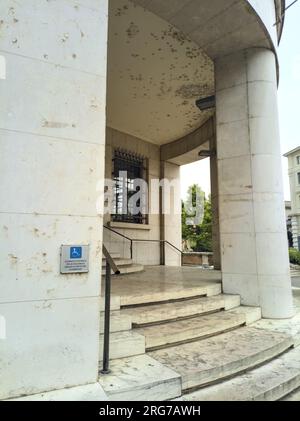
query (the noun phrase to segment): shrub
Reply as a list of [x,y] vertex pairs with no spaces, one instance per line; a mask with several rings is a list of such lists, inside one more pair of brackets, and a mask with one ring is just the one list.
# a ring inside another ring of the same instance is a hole
[[290,263],[297,265],[300,265],[300,252],[297,250],[293,248],[290,248],[289,251],[289,255]]

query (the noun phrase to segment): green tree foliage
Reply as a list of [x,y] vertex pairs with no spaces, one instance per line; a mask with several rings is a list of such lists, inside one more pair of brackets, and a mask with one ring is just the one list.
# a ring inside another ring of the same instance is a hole
[[[205,198],[205,194],[202,190],[201,187],[196,184],[189,187],[187,195],[187,200],[182,202],[182,238],[188,241],[190,246],[194,251],[199,252],[212,252],[212,214],[211,201],[210,196],[208,200]],[[188,225],[187,222],[190,216],[193,216],[189,205],[191,202],[194,208],[196,205],[196,199],[197,195],[203,198],[204,202],[204,215],[203,220],[200,224],[196,225]]]
[[300,252],[297,250],[293,248],[291,248],[290,247],[289,252],[290,263],[297,265],[300,265]]

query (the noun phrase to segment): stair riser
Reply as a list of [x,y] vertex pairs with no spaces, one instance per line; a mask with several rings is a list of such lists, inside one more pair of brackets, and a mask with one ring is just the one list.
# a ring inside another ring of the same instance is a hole
[[188,308],[188,304],[186,309],[182,309],[181,311],[167,314],[162,314],[158,316],[149,314],[141,315],[138,317],[132,317],[132,325],[134,328],[145,327],[170,321],[178,321],[183,320],[188,318],[192,318],[201,315],[206,315],[211,313],[218,312],[224,310],[224,306],[216,305],[210,305],[212,306],[204,305],[200,305],[193,308]]
[[[120,340],[111,337],[110,346],[110,359],[112,360],[140,355],[145,353],[145,341],[144,337],[140,335],[136,335],[125,340],[120,334]],[[100,363],[102,362],[103,340],[103,335],[101,335],[100,340]]]
[[267,392],[261,395],[258,396],[253,400],[258,401],[277,401],[292,393],[294,391],[300,387],[300,373],[299,371],[299,375],[282,384]]
[[[133,264],[133,262],[127,259],[128,260],[123,259],[125,260],[115,260],[115,263],[118,267],[127,266],[131,264]],[[106,262],[102,262],[102,268],[105,269],[106,267]]]
[[[127,331],[131,330],[132,327],[131,318],[127,316],[123,315],[118,318],[114,318],[113,314],[112,316],[111,314],[110,325],[110,331],[111,333]],[[104,332],[104,326],[105,314],[102,312],[100,316],[100,333],[103,334]]]
[[204,372],[200,373],[195,372],[195,375],[186,376],[182,375],[182,388],[185,394],[186,393],[222,380],[254,368],[279,356],[290,348],[293,344],[292,340],[290,339],[273,347],[251,357],[248,357],[220,367],[209,369]]
[[112,393],[106,392],[108,397],[110,401],[117,401],[121,402],[140,401],[146,402],[157,401],[168,401],[173,399],[181,395],[181,383],[180,379],[174,379],[167,382],[168,383],[160,382],[155,382],[151,385],[129,390],[130,391],[124,391],[117,393]]
[[[261,308],[257,307],[252,307],[254,308],[249,307],[248,309],[245,313],[244,312],[246,325],[250,325],[260,320],[261,320],[262,316]],[[240,315],[242,311],[243,313],[243,306],[240,307],[232,310],[229,310],[229,313],[238,315],[239,313]]]
[[[137,266],[127,267],[121,266],[120,268],[119,266],[120,274],[123,275],[135,273],[143,272],[144,268],[145,267]],[[106,274],[106,269],[102,270],[102,276],[105,276]],[[114,272],[112,271],[111,270],[111,274],[114,275]]]
[[[111,299],[110,302],[110,307],[111,311],[118,310],[120,310],[120,297],[111,295]],[[104,297],[101,297],[100,306],[100,311],[103,312],[104,312],[105,308],[105,301]]]

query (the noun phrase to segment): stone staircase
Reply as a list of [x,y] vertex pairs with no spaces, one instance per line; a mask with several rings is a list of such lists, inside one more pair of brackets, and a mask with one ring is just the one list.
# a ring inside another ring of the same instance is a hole
[[[124,258],[123,258],[119,255],[121,254],[113,253],[111,255],[119,269],[120,269],[120,273],[123,275],[125,274],[129,274],[141,272],[144,270],[144,266],[139,264],[135,264],[132,259]],[[106,272],[106,260],[103,256],[102,263],[102,275],[104,276]],[[112,273],[113,276],[113,270],[111,273]]]
[[255,323],[261,319],[261,312],[259,308],[241,306],[240,297],[235,295],[225,295],[221,293],[221,284],[217,282],[201,283],[181,292],[161,288],[160,292],[116,297],[112,298],[111,345],[111,374],[107,376],[100,376],[100,383],[108,397],[113,400],[172,400],[176,398],[183,400],[277,400],[285,397],[300,386],[300,349],[291,350],[295,343],[292,336],[283,332],[256,327]]

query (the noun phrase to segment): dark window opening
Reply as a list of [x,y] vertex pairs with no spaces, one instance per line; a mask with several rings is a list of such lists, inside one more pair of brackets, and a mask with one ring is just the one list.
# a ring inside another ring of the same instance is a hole
[[114,151],[113,165],[114,195],[112,220],[115,222],[122,222],[140,224],[148,224],[148,208],[147,204],[148,200],[148,194],[147,189],[141,186],[141,180],[147,181],[147,175],[146,160],[142,156],[122,150],[117,150]]

